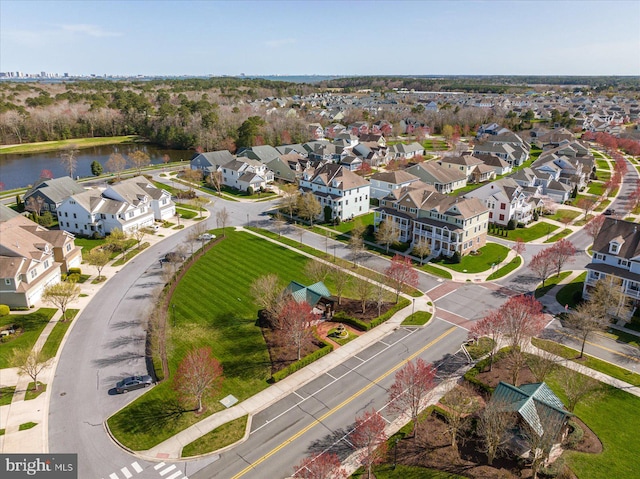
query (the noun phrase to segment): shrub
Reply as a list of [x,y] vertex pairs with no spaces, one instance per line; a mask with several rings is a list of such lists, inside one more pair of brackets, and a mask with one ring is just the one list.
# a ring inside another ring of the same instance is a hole
[[81,275],[77,273],[67,275],[65,281],[76,283],[80,280]]
[[453,254],[450,259],[450,263],[455,264],[459,264],[461,260],[461,256],[460,252],[456,251]]
[[250,186],[247,189],[247,194],[250,196],[254,194],[254,188]]
[[76,268],[69,268],[68,272],[71,276],[71,274],[75,274],[82,275],[81,268],[74,267]]
[[514,218],[510,219],[507,225],[507,229],[510,230],[515,230],[517,225],[517,222]]
[[555,477],[564,469],[565,465],[565,461],[563,457],[558,457],[554,462],[546,466],[540,467],[539,473],[547,477],[551,477],[551,478]]
[[10,313],[10,309],[8,305],[2,304],[0,304],[0,316],[5,316],[9,314]]
[[584,431],[578,424],[573,421],[569,420],[568,424],[570,431],[566,439],[566,443],[568,448],[572,449],[576,447],[582,440],[584,436]]
[[536,211],[534,211],[533,215],[533,219],[534,221],[538,221],[539,217],[539,213]]

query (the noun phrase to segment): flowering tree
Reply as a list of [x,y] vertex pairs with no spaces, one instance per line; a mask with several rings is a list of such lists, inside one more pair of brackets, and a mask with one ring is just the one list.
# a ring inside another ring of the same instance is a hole
[[555,261],[553,253],[550,248],[546,248],[535,255],[531,260],[528,267],[539,277],[542,282],[542,286],[544,287],[546,279],[550,276],[555,265]]
[[414,362],[410,361],[401,369],[396,373],[394,382],[389,390],[389,397],[390,409],[394,411],[403,412],[408,411],[413,422],[413,434],[415,438],[418,425],[418,417],[423,402],[435,385],[435,377],[436,371],[431,364],[428,364],[423,360],[419,358]]
[[308,456],[302,460],[299,464],[294,467],[294,477],[304,479],[346,479],[347,475],[344,469],[341,468],[341,463],[339,458],[336,454],[326,452],[318,455]]
[[561,270],[565,263],[574,261],[573,255],[576,253],[576,249],[572,242],[568,240],[563,238],[555,243],[551,248],[553,260],[556,270],[557,275],[559,275]]
[[493,310],[480,320],[475,322],[472,327],[470,332],[475,338],[485,336],[489,337],[492,341],[493,345],[490,354],[489,369],[491,372],[495,349],[499,340],[504,333],[504,327],[503,329],[502,319],[497,310]]
[[517,238],[515,242],[512,246],[511,248],[514,252],[516,255],[520,255],[524,253],[526,248],[526,246],[522,238]]
[[410,258],[397,254],[391,259],[391,265],[386,269],[385,274],[390,286],[396,291],[396,303],[398,302],[400,293],[407,287],[417,288],[419,281],[418,272],[413,267]]
[[222,366],[217,359],[212,356],[212,351],[210,347],[203,347],[188,352],[180,364],[173,380],[173,386],[183,401],[192,401],[196,403],[196,407],[195,412],[202,412],[203,408],[203,399],[212,396],[218,392],[223,379],[223,373]]
[[593,240],[597,237],[601,229],[606,218],[602,215],[597,215],[590,220],[584,227],[584,230],[591,236]]
[[386,444],[387,436],[385,432],[386,422],[379,412],[371,410],[366,412],[361,416],[357,417],[354,429],[350,434],[349,439],[356,449],[361,449],[359,456],[360,463],[364,466],[367,471],[367,477],[371,479],[372,466],[383,461],[387,450]]
[[284,303],[278,312],[277,323],[277,330],[284,343],[293,347],[296,351],[298,361],[301,357],[301,351],[311,343],[313,339],[312,322],[316,317],[312,310],[311,306],[305,301],[299,303],[290,296]]

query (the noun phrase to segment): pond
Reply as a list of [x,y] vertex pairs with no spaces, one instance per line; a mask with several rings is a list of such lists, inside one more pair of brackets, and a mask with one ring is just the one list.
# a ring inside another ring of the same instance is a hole
[[[0,155],[0,180],[4,185],[5,190],[27,187],[39,179],[43,170],[50,170],[55,178],[68,175],[60,160],[60,151],[53,151],[30,154],[10,154]],[[135,150],[143,150],[150,156],[152,164],[162,164],[164,155],[168,155],[171,161],[189,161],[195,153],[190,150],[175,150],[163,149],[154,145],[138,144],[120,144],[91,147],[79,150],[77,157],[77,164],[74,176],[82,177],[92,177],[90,165],[95,160],[101,164],[106,173],[105,164],[112,153],[121,153],[125,156]]]

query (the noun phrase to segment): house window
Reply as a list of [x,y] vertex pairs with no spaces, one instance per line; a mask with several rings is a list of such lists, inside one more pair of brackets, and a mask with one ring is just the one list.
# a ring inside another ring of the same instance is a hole
[[32,279],[36,277],[37,273],[36,269],[32,269],[31,272],[31,277]]
[[67,244],[66,249],[67,252],[71,251],[71,244]]
[[506,203],[501,203],[500,205],[500,209],[502,209],[502,210],[506,209]]
[[45,269],[49,267],[49,262],[47,259],[44,263],[44,267]]
[[78,225],[76,222],[75,227],[77,229],[78,229]]
[[66,211],[64,214],[65,217],[68,217],[68,213]]
[[609,252],[613,254],[617,254],[619,250],[619,244],[614,242],[613,241],[610,245]]
[[500,214],[499,217],[499,219],[500,221],[504,221],[504,214]]
[[5,278],[5,285],[10,285],[11,283],[11,279],[7,278]]

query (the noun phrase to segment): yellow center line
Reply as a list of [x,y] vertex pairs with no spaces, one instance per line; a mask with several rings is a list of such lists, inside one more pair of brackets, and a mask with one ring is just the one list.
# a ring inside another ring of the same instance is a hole
[[283,442],[282,444],[276,447],[264,455],[235,475],[230,479],[236,479],[244,475],[257,466],[297,439],[330,416],[361,395],[403,366],[407,363],[444,338],[459,327],[455,326],[449,329],[426,345],[387,371],[345,400],[318,418]]
[[[620,352],[598,344],[589,341],[585,341],[585,344],[588,344],[606,351],[632,360],[638,362],[640,362],[639,358]],[[557,331],[566,336],[577,340],[581,342],[583,340],[578,337],[562,331]],[[606,337],[605,335],[601,337]],[[589,355],[592,356],[594,355]]]

